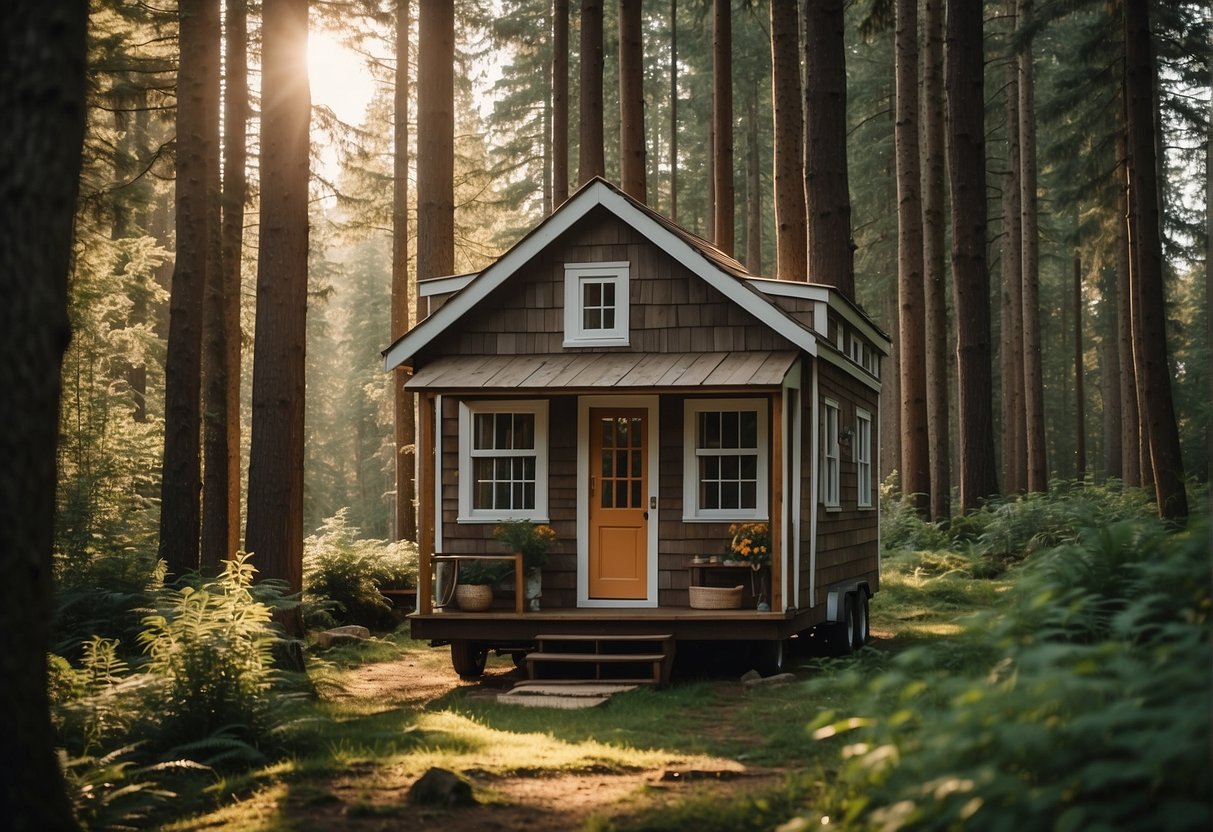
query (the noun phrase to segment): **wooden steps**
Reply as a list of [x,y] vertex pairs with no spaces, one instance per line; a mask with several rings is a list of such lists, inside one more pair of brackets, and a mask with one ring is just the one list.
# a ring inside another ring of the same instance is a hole
[[547,681],[607,681],[615,683],[660,685],[668,682],[675,651],[675,640],[673,634],[537,634],[536,649],[526,655],[528,679]]

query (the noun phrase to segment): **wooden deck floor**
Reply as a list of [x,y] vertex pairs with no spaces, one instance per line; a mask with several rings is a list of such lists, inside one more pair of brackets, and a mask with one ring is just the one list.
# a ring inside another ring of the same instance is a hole
[[495,641],[526,641],[543,632],[599,634],[613,633],[632,634],[651,632],[657,627],[663,632],[673,632],[678,639],[720,640],[785,638],[812,625],[810,611],[784,613],[764,612],[748,609],[697,609],[669,606],[657,608],[592,608],[546,609],[518,614],[511,609],[501,608],[482,612],[438,611],[425,615],[413,613],[408,616],[412,637],[439,640],[462,638]]

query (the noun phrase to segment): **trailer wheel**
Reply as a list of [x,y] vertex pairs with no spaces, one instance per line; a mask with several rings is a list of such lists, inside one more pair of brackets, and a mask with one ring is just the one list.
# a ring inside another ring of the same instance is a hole
[[851,641],[852,650],[858,650],[865,646],[870,634],[869,617],[869,600],[866,590],[860,589],[855,593],[853,633]]
[[487,658],[487,648],[477,642],[464,639],[451,640],[451,657],[453,668],[462,679],[476,679],[483,675]]
[[840,655],[849,655],[858,649],[857,638],[859,631],[857,623],[858,615],[856,608],[856,592],[845,593],[843,619],[841,625],[844,649]]

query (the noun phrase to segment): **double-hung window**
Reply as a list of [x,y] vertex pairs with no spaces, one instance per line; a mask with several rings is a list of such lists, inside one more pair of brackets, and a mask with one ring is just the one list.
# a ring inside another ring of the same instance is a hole
[[873,506],[872,463],[871,449],[872,441],[872,424],[871,415],[868,411],[856,408],[856,428],[854,440],[854,456],[857,473],[857,507],[868,508]]
[[469,522],[514,519],[548,520],[547,479],[548,407],[545,401],[487,401],[461,403],[459,435],[459,520]]
[[565,283],[564,346],[614,346],[627,345],[629,338],[629,264],[625,262],[571,263],[565,265]]
[[686,519],[721,520],[765,519],[768,515],[768,406],[764,399],[686,400],[684,411],[684,512]]
[[840,497],[839,406],[837,402],[829,399],[823,399],[821,430],[822,447],[821,462],[821,502],[828,508],[837,508],[840,504]]

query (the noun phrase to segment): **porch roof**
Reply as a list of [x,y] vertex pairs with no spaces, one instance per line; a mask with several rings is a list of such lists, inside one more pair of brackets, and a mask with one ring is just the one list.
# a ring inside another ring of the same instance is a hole
[[509,391],[547,389],[634,389],[706,387],[723,388],[779,387],[800,353],[794,351],[759,351],[755,352],[660,353],[627,352],[520,355],[472,355],[440,357],[421,368],[405,385],[412,390],[448,391],[459,390]]

